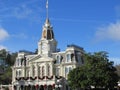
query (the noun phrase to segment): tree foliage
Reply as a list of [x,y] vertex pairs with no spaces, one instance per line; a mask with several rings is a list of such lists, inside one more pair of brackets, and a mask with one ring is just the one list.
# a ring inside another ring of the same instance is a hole
[[0,84],[10,84],[12,80],[12,72],[11,67],[7,67],[6,66],[5,71],[4,73],[0,75]]
[[107,54],[109,53],[105,52],[101,51],[103,52],[97,52],[92,54],[90,53],[84,55],[84,59],[85,61],[84,65],[72,70],[68,75],[68,79],[69,85],[73,88],[77,88],[79,87],[84,88],[88,87],[93,86],[96,88],[97,87],[101,87],[112,88],[117,85],[118,79],[118,75],[115,73],[116,69],[113,65],[113,62],[109,61],[108,58]]
[[88,81],[84,71],[85,71],[85,67],[83,66],[79,67],[78,67],[70,71],[70,73],[68,75],[68,82],[70,86],[74,89],[79,88],[79,87],[83,88],[88,86]]
[[4,49],[0,50],[0,59],[4,61],[5,63],[6,64],[10,66],[12,66],[14,63],[17,56],[17,52],[15,53],[10,53]]
[[0,60],[1,60],[5,63],[1,63],[0,66],[0,73],[1,71],[0,76],[0,84],[10,84],[12,80],[12,72],[11,67],[14,63],[17,55],[17,53],[10,53],[4,49],[0,50]]

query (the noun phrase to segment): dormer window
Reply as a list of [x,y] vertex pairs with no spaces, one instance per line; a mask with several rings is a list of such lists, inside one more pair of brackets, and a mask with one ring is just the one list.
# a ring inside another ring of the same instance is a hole
[[16,66],[21,66],[22,65],[22,61],[19,57],[16,61]]
[[77,59],[78,63],[82,64],[81,63],[81,53],[79,52],[77,52]]
[[67,54],[66,57],[66,62],[71,62],[71,54]]
[[76,53],[77,57],[77,62],[80,64],[84,64],[83,56],[82,56],[81,52],[78,52]]
[[56,60],[56,64],[60,64],[61,62],[61,56],[59,55],[57,55]]
[[16,66],[19,66],[19,60],[16,60]]

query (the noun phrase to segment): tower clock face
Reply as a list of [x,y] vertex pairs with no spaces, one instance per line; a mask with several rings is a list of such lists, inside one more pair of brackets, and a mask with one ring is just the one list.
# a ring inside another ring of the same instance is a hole
[[46,43],[42,43],[41,47],[42,53],[46,53],[47,51],[47,44]]

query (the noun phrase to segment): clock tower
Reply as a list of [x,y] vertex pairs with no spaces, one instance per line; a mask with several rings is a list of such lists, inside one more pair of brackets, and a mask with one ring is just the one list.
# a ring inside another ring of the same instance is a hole
[[42,56],[50,57],[52,53],[56,52],[57,42],[54,38],[53,27],[52,27],[48,17],[48,0],[47,0],[46,7],[46,20],[44,25],[43,26],[42,36],[39,42],[38,43],[38,54],[40,54]]
[[47,18],[44,25],[43,26],[42,36],[39,42],[38,43],[38,54],[41,54],[43,56],[49,56],[49,57],[52,55],[50,54],[56,52],[57,42],[54,38],[53,28],[50,23],[49,19]]

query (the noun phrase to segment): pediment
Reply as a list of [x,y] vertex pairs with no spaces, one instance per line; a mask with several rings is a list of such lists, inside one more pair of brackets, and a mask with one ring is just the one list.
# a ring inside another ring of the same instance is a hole
[[42,62],[40,63],[44,62],[48,62],[53,61],[56,59],[49,57],[43,57],[40,55],[38,55],[28,60],[29,63],[37,63]]

